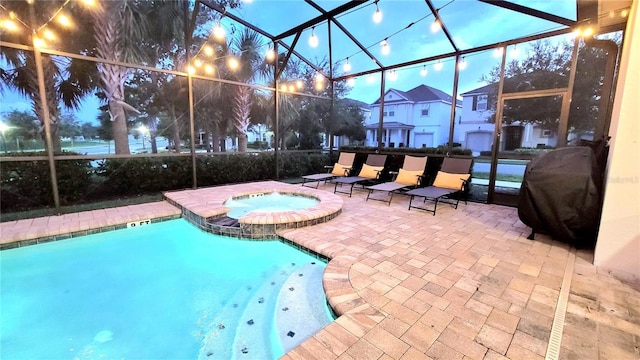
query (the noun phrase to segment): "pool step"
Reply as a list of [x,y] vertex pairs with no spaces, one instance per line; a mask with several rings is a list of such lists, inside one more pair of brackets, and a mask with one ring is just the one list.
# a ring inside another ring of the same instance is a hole
[[234,227],[239,228],[240,226],[238,219],[231,218],[226,216],[223,216],[212,221],[210,224],[217,225],[217,226]]
[[302,265],[293,272],[285,282],[278,296],[275,318],[276,331],[281,345],[285,353],[289,351],[317,332],[332,321],[326,305],[326,301],[322,284],[322,278],[325,268],[318,263],[313,262]]

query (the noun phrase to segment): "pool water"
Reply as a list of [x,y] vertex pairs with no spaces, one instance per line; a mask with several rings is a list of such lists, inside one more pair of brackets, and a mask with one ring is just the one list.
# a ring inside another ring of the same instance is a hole
[[3,359],[197,359],[264,359],[277,358],[331,321],[321,284],[325,263],[277,241],[243,241],[205,233],[183,220],[179,219],[144,226],[3,251],[0,255],[2,299],[0,330],[0,345]]
[[231,209],[227,214],[228,217],[237,219],[248,213],[253,211],[268,212],[278,212],[303,209],[309,208],[315,206],[319,201],[314,198],[302,196],[298,196],[289,194],[281,194],[277,192],[262,194],[253,194],[249,197],[236,199],[230,198],[223,204]]

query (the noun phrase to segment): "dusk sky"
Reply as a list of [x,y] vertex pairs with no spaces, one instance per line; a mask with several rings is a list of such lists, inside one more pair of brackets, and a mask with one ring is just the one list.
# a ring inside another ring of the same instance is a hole
[[[335,18],[383,65],[387,66],[454,51],[443,31],[432,32],[431,28],[434,18],[424,0],[381,0],[376,4],[382,13],[381,23],[375,23],[372,18],[377,6],[371,0]],[[458,48],[466,49],[562,28],[561,25],[472,0],[434,0],[433,3]],[[294,0],[246,0],[241,9],[231,9],[227,11],[240,17],[273,35],[277,35],[322,13],[302,1]],[[434,61],[396,70],[396,81],[387,76],[386,87],[407,91],[421,84],[429,85],[451,94],[453,86],[454,57],[442,60],[442,69],[437,72]],[[348,57],[351,67],[350,74],[376,69],[377,65],[335,25],[331,24],[334,71],[337,76],[345,73],[343,66]],[[460,74],[458,94],[486,85],[478,80],[501,62],[492,49],[481,53],[467,55],[465,59],[467,66]],[[312,29],[305,29],[294,49],[313,62],[328,58],[328,26],[326,21],[317,25],[313,31],[318,39],[318,47],[312,48],[308,42]],[[358,77],[348,97],[368,103],[374,102],[380,96],[380,73],[369,77]],[[576,19],[575,1],[570,0],[540,1],[528,1],[520,0],[513,2],[570,19]],[[15,109],[26,110],[31,108],[30,101],[14,93],[6,92],[1,95],[0,113]],[[97,114],[97,99],[87,98],[78,114],[81,121],[92,120]],[[228,17],[224,17],[222,23],[228,34],[243,28]],[[344,1],[315,1],[320,6],[327,10],[334,9]],[[386,39],[391,52],[384,56],[380,42]],[[519,57],[523,57],[528,49],[527,44],[519,47]],[[283,40],[288,44],[292,43],[294,35]],[[422,69],[427,69],[427,76],[421,76]],[[511,59],[513,46],[507,50]],[[567,36],[553,40],[567,40]],[[265,39],[265,50],[269,42]]]

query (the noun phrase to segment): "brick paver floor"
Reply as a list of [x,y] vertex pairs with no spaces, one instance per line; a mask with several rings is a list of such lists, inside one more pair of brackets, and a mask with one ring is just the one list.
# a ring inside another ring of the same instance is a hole
[[[419,210],[407,210],[408,198],[396,195],[391,204],[365,200],[366,192],[355,191],[352,198],[345,197],[342,213],[334,219],[319,225],[281,231],[280,235],[332,258],[326,269],[323,281],[328,300],[340,317],[283,357],[289,359],[542,359],[548,354],[556,309],[567,267],[571,276],[567,307],[558,355],[560,359],[640,359],[640,283],[633,276],[622,279],[592,265],[593,251],[578,251],[540,234],[534,241],[526,240],[530,230],[519,221],[516,208],[473,203],[461,204],[457,210],[446,205],[439,207],[436,216]],[[13,241],[21,239],[17,234],[41,234],[43,225],[53,221],[42,218],[0,224],[0,235],[11,234]],[[140,218],[139,209],[130,207],[109,211],[125,221],[130,210],[134,221]],[[163,217],[174,212],[167,203],[159,203],[153,206]],[[80,221],[82,216],[69,216],[67,222]],[[334,186],[326,184],[319,188],[331,192]],[[64,225],[74,229],[79,226]]]

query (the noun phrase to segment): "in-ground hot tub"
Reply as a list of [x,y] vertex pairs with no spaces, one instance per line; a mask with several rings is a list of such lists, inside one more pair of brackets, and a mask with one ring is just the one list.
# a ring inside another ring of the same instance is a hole
[[310,208],[318,204],[320,200],[315,197],[304,195],[288,193],[281,194],[280,192],[274,191],[270,193],[259,193],[241,197],[231,197],[223,204],[231,209],[226,215],[231,218],[239,219],[249,213],[256,212],[272,213],[299,210]]
[[[343,202],[341,197],[330,192],[273,181],[264,181],[252,183],[230,185],[173,192],[168,192],[164,194],[166,200],[182,209],[183,217],[202,229],[213,233],[235,237],[259,240],[277,238],[277,230],[296,228],[323,223],[329,221],[341,213]],[[243,214],[235,219],[229,216],[232,209],[226,206],[238,201],[266,196],[276,192],[285,198],[294,197],[305,197],[317,202],[303,209],[257,209]]]

